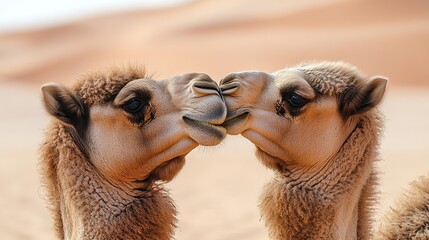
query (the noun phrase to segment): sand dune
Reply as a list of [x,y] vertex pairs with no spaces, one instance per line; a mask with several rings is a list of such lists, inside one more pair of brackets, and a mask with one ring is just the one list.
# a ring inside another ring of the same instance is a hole
[[200,1],[175,8],[153,11],[147,11],[113,15],[84,20],[52,29],[23,33],[12,34],[0,37],[0,77],[4,80],[17,80],[36,83],[51,81],[70,81],[83,72],[107,65],[128,62],[141,62],[147,64],[149,69],[163,77],[178,73],[198,70],[209,73],[216,78],[220,78],[228,72],[245,69],[257,69],[271,71],[306,60],[321,59],[340,59],[354,63],[370,74],[383,73],[391,78],[393,84],[425,84],[428,74],[424,65],[429,59],[427,43],[429,39],[429,10],[427,1],[415,1],[411,4],[404,4],[400,1],[378,1],[374,3],[355,1],[321,1],[317,4],[304,1],[299,4],[286,1],[267,4],[263,1]]
[[[54,239],[50,227],[50,218],[37,174],[37,149],[44,128],[49,120],[40,105],[38,88],[42,83],[54,81],[68,84],[85,72],[111,65],[134,63],[144,64],[158,79],[184,72],[206,72],[218,81],[229,72],[250,69],[256,69],[269,72],[304,61],[328,59],[333,60],[344,60],[357,66],[369,74],[381,74],[390,78],[389,89],[383,107],[386,117],[386,131],[382,146],[383,161],[378,164],[382,172],[380,212],[384,212],[413,178],[429,172],[429,71],[426,65],[429,61],[429,3],[425,1],[359,1],[355,0],[299,1],[275,1],[249,0],[243,1],[212,0],[192,2],[173,8],[129,12],[91,18],[47,29],[0,35],[0,101],[4,103],[0,116],[0,187],[3,191],[1,197],[0,239]],[[257,199],[262,187],[272,174],[254,158],[252,145],[241,137],[228,137],[222,145],[211,148],[198,148],[189,155],[185,168],[174,181],[168,184],[180,212],[176,239],[267,239],[267,234],[257,208]]]

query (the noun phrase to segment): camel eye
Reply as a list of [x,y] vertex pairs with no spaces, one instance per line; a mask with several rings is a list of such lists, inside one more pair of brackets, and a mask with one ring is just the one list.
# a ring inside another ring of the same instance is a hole
[[135,113],[141,110],[144,105],[144,104],[141,103],[140,100],[136,99],[137,98],[133,98],[125,102],[122,106],[122,107],[126,112],[131,113]]
[[293,93],[287,100],[287,101],[292,107],[297,108],[301,108],[305,105],[307,104],[308,100],[295,93]]

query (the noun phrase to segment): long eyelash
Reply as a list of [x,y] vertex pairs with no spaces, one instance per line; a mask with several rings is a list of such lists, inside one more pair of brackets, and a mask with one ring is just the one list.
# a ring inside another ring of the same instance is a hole
[[301,112],[301,109],[297,109],[289,106],[287,104],[280,100],[277,100],[275,104],[276,113],[280,116],[284,116],[285,112],[286,114],[286,110],[287,108],[290,115],[290,116],[294,117],[298,116]]
[[283,101],[279,100],[277,100],[275,104],[276,113],[281,116],[285,116],[284,115],[286,111],[285,109],[286,107]]
[[156,113],[156,109],[150,105],[149,106],[149,118],[143,122],[145,123],[143,124],[146,124],[150,122],[156,118],[155,113]]
[[278,100],[275,102],[275,106],[276,112],[279,116],[284,116],[285,112],[286,114],[286,109],[288,110],[289,114],[293,117],[294,117],[298,116],[301,112],[302,108],[295,108],[291,106],[283,100]]
[[149,123],[155,119],[156,117],[156,109],[150,104],[145,107],[144,111],[139,112],[135,114],[130,115],[130,118],[131,122],[132,122],[138,126],[141,127]]

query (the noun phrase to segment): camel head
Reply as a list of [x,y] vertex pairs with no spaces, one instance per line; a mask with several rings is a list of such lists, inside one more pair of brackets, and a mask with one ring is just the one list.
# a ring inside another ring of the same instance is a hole
[[322,166],[337,153],[347,138],[359,123],[360,117],[369,112],[379,104],[385,91],[387,79],[383,77],[377,77],[367,78],[352,66],[339,62],[321,62],[323,63],[307,64],[285,69],[269,74],[261,72],[245,72],[231,73],[220,82],[228,110],[227,118],[223,125],[227,130],[228,134],[241,134],[255,144],[257,148],[257,155],[265,165],[276,170],[299,168],[308,171]]
[[217,85],[208,75],[200,73],[192,73],[184,74],[160,81],[154,80],[138,70],[131,70],[125,71],[115,70],[109,73],[100,73],[88,76],[71,89],[55,84],[47,84],[42,87],[43,99],[46,111],[56,119],[55,123],[66,129],[66,134],[71,136],[72,142],[95,168],[100,173],[111,182],[128,191],[145,189],[156,180],[168,181],[172,179],[183,166],[185,155],[199,145],[211,146],[220,143],[226,135],[226,131],[220,124],[224,121],[227,112],[220,90]]

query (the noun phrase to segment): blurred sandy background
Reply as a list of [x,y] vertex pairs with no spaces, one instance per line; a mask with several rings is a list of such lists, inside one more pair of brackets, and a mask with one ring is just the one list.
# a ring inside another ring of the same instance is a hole
[[[381,151],[384,159],[378,164],[382,172],[381,181],[380,210],[385,211],[412,179],[429,171],[429,1],[378,0],[374,1],[342,0],[236,0],[209,0],[182,3],[155,9],[136,8],[118,13],[98,12],[79,20],[59,23],[54,20],[39,30],[36,23],[29,28],[22,27],[14,29],[12,23],[1,22],[6,28],[0,34],[0,239],[53,239],[50,216],[46,206],[37,170],[37,150],[43,131],[49,120],[41,106],[39,86],[47,81],[68,84],[85,72],[116,64],[141,63],[158,79],[184,72],[206,72],[218,81],[229,72],[254,69],[270,72],[291,65],[310,60],[342,60],[352,63],[370,75],[380,74],[390,78],[387,95],[382,107],[386,117],[386,129]],[[257,208],[257,199],[262,187],[272,174],[253,157],[253,146],[241,137],[228,137],[220,146],[196,149],[188,156],[185,168],[168,186],[180,212],[176,239],[267,239],[267,234]],[[3,4],[0,10],[7,14],[7,4]]]

